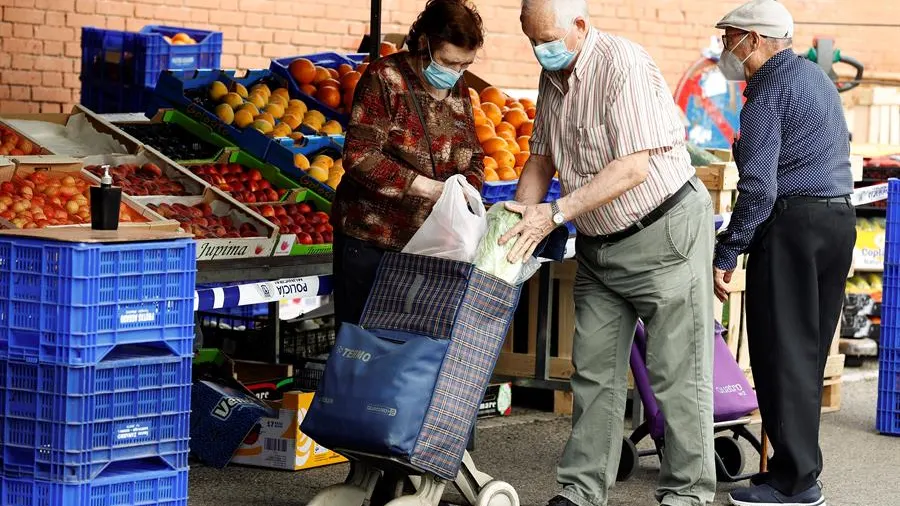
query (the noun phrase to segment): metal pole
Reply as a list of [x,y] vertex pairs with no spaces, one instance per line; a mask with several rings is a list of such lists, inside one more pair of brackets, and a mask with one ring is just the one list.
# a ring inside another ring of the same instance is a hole
[[370,42],[371,46],[370,51],[370,61],[374,61],[380,57],[381,27],[381,22],[382,0],[371,0],[370,17]]

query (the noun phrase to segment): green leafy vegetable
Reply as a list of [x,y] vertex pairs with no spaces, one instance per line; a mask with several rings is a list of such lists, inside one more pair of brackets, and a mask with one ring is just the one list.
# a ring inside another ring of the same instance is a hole
[[503,246],[498,245],[498,240],[522,219],[519,214],[507,210],[504,204],[499,203],[492,206],[488,211],[486,216],[487,222],[487,230],[477,249],[474,264],[479,270],[495,276],[511,284],[515,284],[522,271],[523,263],[512,263],[506,258],[518,239],[513,239]]

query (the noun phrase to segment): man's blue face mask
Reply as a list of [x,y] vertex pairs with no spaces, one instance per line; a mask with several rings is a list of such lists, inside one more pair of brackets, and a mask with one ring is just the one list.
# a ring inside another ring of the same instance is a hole
[[545,70],[552,71],[557,71],[568,67],[572,62],[576,54],[576,49],[569,50],[566,45],[565,40],[571,30],[571,27],[561,39],[533,46],[534,53],[539,63]]

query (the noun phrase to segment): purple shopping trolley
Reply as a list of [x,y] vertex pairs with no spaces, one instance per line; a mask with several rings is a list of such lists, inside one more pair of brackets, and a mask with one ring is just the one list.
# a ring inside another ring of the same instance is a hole
[[[730,351],[723,336],[724,328],[716,321],[715,329],[714,374],[714,429],[716,433],[731,432],[715,438],[717,480],[721,482],[735,482],[748,479],[756,473],[742,474],[745,457],[739,440],[744,437],[759,453],[763,452],[760,440],[747,428],[751,420],[749,415],[758,408],[756,395]],[[638,322],[631,354],[630,362],[635,387],[645,411],[645,421],[624,439],[618,471],[618,481],[628,480],[637,468],[640,457],[654,455],[661,457],[665,448],[664,434],[665,430],[665,420],[652,390],[645,361],[646,351],[646,335],[642,322]],[[655,444],[655,449],[640,451],[635,446],[648,435]]]

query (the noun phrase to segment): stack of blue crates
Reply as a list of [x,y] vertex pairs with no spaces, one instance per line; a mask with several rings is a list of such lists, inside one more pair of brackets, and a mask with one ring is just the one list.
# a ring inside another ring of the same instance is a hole
[[[146,112],[154,102],[154,90],[161,72],[167,70],[220,69],[223,40],[221,32],[155,25],[147,25],[139,33],[90,27],[82,27],[81,94],[81,104],[98,113]],[[168,42],[163,37],[172,37],[183,32],[195,40],[196,44],[175,45]]]
[[0,503],[5,506],[116,506],[187,506],[194,284],[196,279],[195,244],[192,240],[107,244],[68,243],[6,236],[0,240],[0,436],[2,479]]
[[892,178],[889,182],[883,288],[882,315],[882,327],[880,340],[878,405],[876,427],[878,431],[884,434],[900,436],[900,180]]

